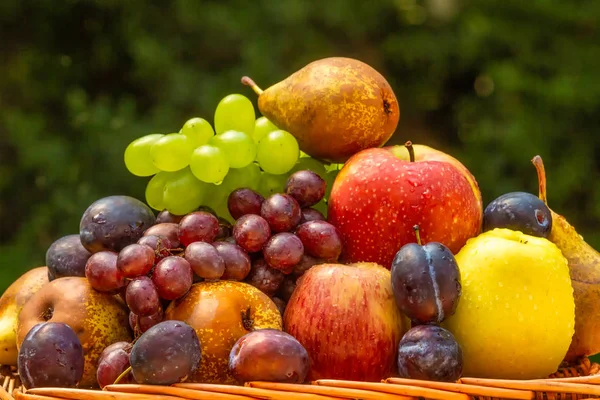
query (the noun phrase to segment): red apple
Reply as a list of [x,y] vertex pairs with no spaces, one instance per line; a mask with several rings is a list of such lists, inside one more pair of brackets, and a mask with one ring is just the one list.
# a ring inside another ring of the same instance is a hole
[[390,270],[374,263],[359,263],[347,265],[326,263],[314,266],[299,278],[296,289],[291,296],[284,314],[284,330],[297,339],[307,351],[311,360],[311,366],[306,381],[318,379],[339,379],[363,381],[378,381],[394,374],[396,370],[396,364],[399,340],[410,327],[409,320],[401,313],[396,305],[392,290]]
[[[344,247],[340,260],[344,262],[375,262],[389,269],[396,253],[404,244],[417,242],[413,227],[419,224],[422,244],[434,241],[442,243],[455,254],[462,248],[468,239],[477,235],[481,230],[483,210],[481,194],[475,179],[465,166],[450,155],[423,145],[413,145],[408,142],[406,146],[395,146],[367,149],[357,153],[347,161],[334,182],[329,199],[328,212],[328,221],[337,227],[342,237]],[[413,153],[412,159],[408,156]]]

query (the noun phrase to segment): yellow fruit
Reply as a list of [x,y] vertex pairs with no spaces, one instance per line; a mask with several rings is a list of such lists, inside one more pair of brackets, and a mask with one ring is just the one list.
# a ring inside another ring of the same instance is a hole
[[463,289],[455,314],[447,319],[443,325],[454,334],[463,351],[463,376],[514,379],[543,378],[556,371],[566,354],[574,332],[575,316],[575,305],[567,261],[557,246],[545,238],[535,237],[506,229],[494,229],[469,240],[455,257],[460,269]]

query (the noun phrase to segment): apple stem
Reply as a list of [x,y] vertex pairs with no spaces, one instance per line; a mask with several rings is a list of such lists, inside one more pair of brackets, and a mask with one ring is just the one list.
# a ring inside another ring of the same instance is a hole
[[541,156],[537,155],[530,161],[534,164],[536,169],[538,177],[539,193],[539,198],[547,205],[546,179],[545,168]]
[[242,84],[247,85],[245,86],[250,86],[256,94],[260,96],[263,92],[263,91],[251,78],[247,76],[243,76],[241,79]]
[[131,373],[132,368],[130,365],[126,370],[121,373],[116,379],[113,384],[118,384],[130,371]]
[[409,158],[410,162],[414,162],[415,160],[414,147],[413,149],[412,143],[410,140],[405,143],[405,147],[406,147],[409,153]]
[[420,231],[420,229],[418,225],[414,225],[413,228],[413,229],[415,232],[417,243],[418,245],[422,245],[422,244],[419,231]]

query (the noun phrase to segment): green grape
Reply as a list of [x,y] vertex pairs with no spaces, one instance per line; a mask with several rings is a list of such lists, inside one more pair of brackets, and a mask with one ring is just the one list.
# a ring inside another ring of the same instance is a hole
[[240,131],[231,130],[215,136],[211,140],[210,144],[220,148],[224,152],[228,159],[230,168],[242,168],[248,165],[254,161],[256,154],[256,145],[248,134],[246,134]]
[[150,148],[155,142],[164,136],[163,134],[148,134],[132,141],[126,148],[124,154],[124,163],[129,172],[137,176],[142,176],[142,177],[154,175],[160,171],[153,163],[150,154]]
[[165,185],[174,173],[161,171],[152,177],[147,184],[145,192],[145,196],[146,202],[150,207],[156,210],[161,211],[165,209],[165,206],[163,197]]
[[210,190],[208,184],[199,181],[192,173],[189,167],[183,169],[172,174],[165,184],[163,201],[166,209],[171,213],[177,215],[184,215],[193,211],[203,204],[205,196]]
[[305,158],[312,157],[306,153],[302,151],[300,151],[300,158]]
[[252,102],[246,97],[240,94],[229,94],[220,101],[215,110],[214,121],[215,130],[217,134],[221,134],[227,131],[232,130],[243,132],[251,137],[253,133],[255,121],[255,111]]
[[308,157],[300,157],[297,162],[290,172],[293,173],[302,170],[310,170],[318,174],[321,178],[325,179],[325,176],[327,172],[326,168],[323,163],[315,159]]
[[[218,216],[224,218],[233,223],[234,221],[229,212],[227,203],[228,197],[231,191],[224,185],[223,184],[219,185],[212,185],[215,187],[211,189],[209,197],[208,195],[204,205],[206,205],[216,212]],[[231,171],[237,171],[236,169]]]
[[253,162],[243,168],[235,169],[230,169],[227,175],[220,186],[221,186],[227,191],[227,195],[237,188],[246,187],[250,188],[254,190],[258,190],[259,185],[261,178],[261,174],[260,167],[255,163]]
[[269,133],[259,141],[257,152],[257,160],[261,168],[266,172],[272,174],[284,174],[290,171],[296,163],[299,157],[299,147],[296,138],[286,131],[281,130],[277,130]]
[[258,189],[258,192],[266,198],[276,193],[281,193],[284,191],[288,176],[287,174],[283,174],[275,175],[263,172]]
[[184,135],[189,139],[193,149],[195,149],[200,146],[207,144],[211,138],[216,134],[209,122],[202,118],[195,117],[187,120],[179,132]]
[[154,165],[161,170],[172,172],[180,170],[188,166],[190,157],[193,150],[187,136],[177,133],[170,133],[157,140],[150,148],[150,154]]
[[257,119],[256,119],[254,127],[253,138],[254,142],[258,144],[261,139],[269,133],[279,129],[267,118],[263,116]]
[[211,145],[202,145],[194,150],[190,159],[190,168],[195,177],[203,182],[212,183],[218,183],[222,181],[228,173],[229,169],[229,162],[224,152],[218,147]]

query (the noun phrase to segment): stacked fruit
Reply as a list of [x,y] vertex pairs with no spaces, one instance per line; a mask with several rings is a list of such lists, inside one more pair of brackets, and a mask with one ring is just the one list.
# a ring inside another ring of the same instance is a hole
[[[222,99],[217,105],[214,116],[214,128],[205,118],[195,117],[187,120],[177,133],[160,134],[156,133],[146,135],[131,142],[125,150],[124,160],[127,170],[137,176],[152,177],[148,183],[145,194],[147,203],[155,210],[167,210],[176,215],[184,215],[196,209],[202,204],[212,205],[216,209],[221,205],[229,192],[238,187],[248,187],[266,196],[284,184],[288,174],[294,170],[311,169],[331,183],[339,166],[335,164],[325,164],[311,158],[300,150],[296,138],[288,132],[278,128],[264,116],[256,118],[254,107],[248,98],[239,94],[230,94]],[[217,210],[224,219],[233,220],[225,208]],[[324,211],[324,202],[318,206]]]

